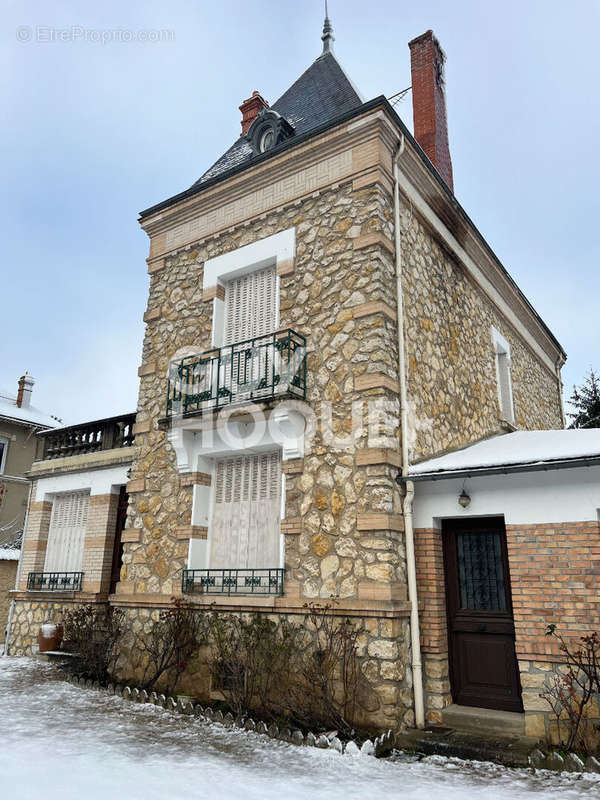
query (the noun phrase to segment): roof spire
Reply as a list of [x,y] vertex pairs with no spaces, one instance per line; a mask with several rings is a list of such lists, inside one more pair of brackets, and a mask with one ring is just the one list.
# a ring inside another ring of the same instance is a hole
[[327,0],[325,0],[325,16],[323,28],[323,32],[321,38],[323,42],[323,55],[332,51],[332,44],[335,38],[333,35],[333,28],[328,16],[328,11]]

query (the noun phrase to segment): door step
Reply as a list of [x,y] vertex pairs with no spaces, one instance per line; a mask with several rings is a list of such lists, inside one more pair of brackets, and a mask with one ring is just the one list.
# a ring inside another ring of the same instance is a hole
[[442,724],[446,727],[469,733],[478,733],[502,736],[525,736],[525,715],[520,713],[473,707],[455,704],[451,704],[442,711]]

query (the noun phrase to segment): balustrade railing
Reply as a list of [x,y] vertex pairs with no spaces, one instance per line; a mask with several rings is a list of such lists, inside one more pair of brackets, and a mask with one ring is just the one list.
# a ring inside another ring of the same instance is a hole
[[27,582],[27,591],[72,591],[76,592],[82,589],[83,572],[29,572]]
[[306,393],[306,338],[288,329],[208,351],[172,363],[169,374],[166,416],[191,414],[212,410],[237,402],[260,401],[282,395],[305,399]]
[[136,414],[129,414],[41,432],[38,435],[38,460],[46,460],[89,453],[116,448],[133,446],[134,438],[133,428],[135,421]]
[[195,593],[213,594],[264,595],[283,595],[284,576],[285,570],[281,568],[264,568],[262,569],[183,569],[182,574],[182,592],[186,594]]

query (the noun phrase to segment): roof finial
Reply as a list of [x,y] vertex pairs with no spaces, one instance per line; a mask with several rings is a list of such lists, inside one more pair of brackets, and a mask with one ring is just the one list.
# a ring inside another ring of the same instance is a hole
[[333,28],[329,19],[328,14],[327,0],[325,0],[325,16],[322,36],[321,38],[323,42],[323,54],[325,54],[332,51],[332,44],[335,38],[333,35]]

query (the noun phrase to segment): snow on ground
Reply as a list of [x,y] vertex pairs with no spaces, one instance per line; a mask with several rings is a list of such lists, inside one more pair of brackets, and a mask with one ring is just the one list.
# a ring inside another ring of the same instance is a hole
[[529,770],[509,770],[497,766],[435,757],[418,761],[399,754],[396,760],[343,756],[334,752],[298,747],[172,713],[147,705],[138,705],[95,691],[74,687],[62,680],[53,666],[31,659],[3,657],[0,661],[1,736],[0,743],[0,797],[12,800],[101,800],[116,798],[128,800],[232,800],[320,800],[377,798],[411,800],[460,799],[496,800],[593,798],[600,794],[599,776],[552,775],[544,772],[533,775]]

